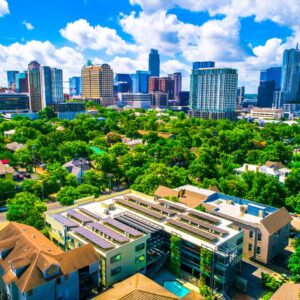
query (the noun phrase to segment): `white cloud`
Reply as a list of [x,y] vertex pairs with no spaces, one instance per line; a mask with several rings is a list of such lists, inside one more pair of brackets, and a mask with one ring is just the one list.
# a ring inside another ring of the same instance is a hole
[[31,23],[24,20],[22,23],[26,28],[28,30],[33,30],[34,28],[34,27]]
[[135,49],[134,45],[128,44],[117,34],[116,30],[107,27],[103,27],[99,25],[91,26],[85,19],[80,19],[72,23],[68,23],[66,27],[60,30],[60,32],[63,37],[76,44],[79,48],[84,49],[88,48],[95,50],[105,50],[107,54],[125,53],[129,51],[134,51]]
[[56,47],[48,41],[43,42],[37,41],[31,41],[24,44],[16,43],[6,46],[0,44],[0,84],[6,85],[6,80],[5,76],[7,70],[19,70],[21,71],[26,69],[28,64],[32,60],[37,60],[42,65],[46,65],[63,69],[64,78],[65,82],[72,75],[79,75],[82,67],[85,61],[83,54],[69,47],[56,48]]
[[9,13],[9,11],[8,2],[5,0],[0,0],[0,17],[1,17]]

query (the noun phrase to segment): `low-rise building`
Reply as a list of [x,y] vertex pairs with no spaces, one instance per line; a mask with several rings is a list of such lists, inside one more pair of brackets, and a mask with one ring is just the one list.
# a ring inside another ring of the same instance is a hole
[[125,106],[129,106],[133,108],[149,109],[151,106],[152,99],[152,95],[151,94],[135,93],[119,93],[118,96],[118,100],[120,105]]
[[235,273],[239,267],[242,257],[243,232],[232,228],[232,222],[225,219],[213,216],[164,199],[157,200],[153,197],[130,190],[99,202],[95,202],[84,204],[56,213],[47,212],[46,217],[47,226],[50,230],[50,238],[63,247],[72,249],[89,242],[93,243],[101,258],[101,282],[103,286],[108,287],[121,280],[138,272],[146,274],[151,278],[167,264],[173,266],[175,272],[187,280],[197,285],[201,282],[230,294],[234,290]]
[[0,286],[2,299],[46,299],[52,300],[61,299],[78,300],[84,298],[84,291],[88,286],[93,287],[98,286],[99,258],[93,247],[89,243],[83,246],[68,252],[64,252],[50,241],[36,229],[30,226],[11,222],[0,231]]
[[0,93],[0,112],[3,113],[14,113],[18,112],[19,113],[24,112],[28,112],[29,110],[29,98],[28,94],[18,93]]
[[232,228],[242,231],[244,231],[244,238],[243,249],[244,257],[254,259],[264,263],[268,263],[275,257],[283,251],[288,244],[290,229],[290,224],[292,219],[287,210],[283,207],[279,209],[262,204],[212,191],[198,188],[193,186],[186,185],[176,189],[169,189],[165,187],[159,187],[155,193],[159,197],[177,197],[180,203],[184,203],[188,206],[202,206],[210,213],[219,217],[229,220],[233,222]]
[[272,108],[258,108],[256,107],[251,109],[251,117],[255,119],[275,120],[281,120],[284,116],[284,110],[280,109]]
[[80,159],[75,158],[68,162],[63,165],[64,169],[65,167],[69,173],[72,174],[79,180],[81,179],[86,171],[90,170],[90,166],[89,162],[86,159],[82,158],[78,158]]

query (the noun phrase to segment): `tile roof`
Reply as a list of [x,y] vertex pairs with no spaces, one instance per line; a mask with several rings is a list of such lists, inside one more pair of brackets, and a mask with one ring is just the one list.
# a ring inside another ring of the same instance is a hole
[[300,284],[290,283],[284,283],[273,295],[270,299],[271,300],[296,300],[300,299]]
[[113,287],[102,294],[94,298],[96,300],[149,300],[168,300],[179,299],[179,298],[158,284],[147,277],[138,273],[114,285]]
[[205,200],[207,200],[208,196],[206,195],[191,191],[185,190],[184,191],[183,195],[179,198],[179,202],[184,204],[191,208],[194,208],[200,205],[202,205]]
[[[65,275],[96,262],[99,260],[98,256],[93,246],[89,244],[75,249],[68,252],[64,252],[49,240],[35,228],[22,224],[11,222],[5,228],[0,231],[0,252],[10,250],[4,258],[0,260],[0,264],[4,274],[2,278],[7,285],[13,281],[22,293],[35,288],[47,282],[42,273],[53,265],[59,267],[59,273],[53,278]],[[12,269],[15,270],[22,267],[26,269],[16,277]]]
[[261,223],[265,228],[271,235],[273,234],[286,225],[292,221],[292,217],[289,214],[287,210],[283,207],[261,220]]
[[154,194],[157,196],[162,197],[178,197],[179,195],[179,191],[176,191],[172,189],[165,186],[160,185],[157,189]]
[[265,166],[272,168],[279,169],[283,168],[286,166],[284,165],[283,164],[279,162],[267,161],[265,164]]
[[26,148],[25,147],[25,145],[20,143],[15,142],[11,142],[13,143],[6,144],[6,148],[9,150],[10,150],[14,152],[20,149]]

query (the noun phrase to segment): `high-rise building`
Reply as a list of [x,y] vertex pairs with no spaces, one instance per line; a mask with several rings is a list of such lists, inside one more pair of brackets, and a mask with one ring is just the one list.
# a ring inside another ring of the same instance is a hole
[[169,100],[170,99],[174,99],[174,80],[170,76],[168,77],[163,77],[159,78],[159,91],[164,93],[168,93]]
[[55,68],[51,68],[51,80],[52,98],[52,103],[60,103],[64,101],[63,88],[63,71],[60,69]]
[[179,72],[177,72],[171,75],[169,75],[172,79],[174,83],[174,99],[179,100],[179,95],[182,89],[182,74]]
[[160,57],[158,52],[159,51],[155,49],[151,49],[149,54],[148,69],[150,73],[150,76],[155,76],[159,77],[160,75]]
[[50,104],[52,103],[52,94],[51,75],[51,68],[47,66],[41,66],[40,68],[41,90],[41,94],[42,108],[44,108]]
[[42,109],[41,82],[41,78],[40,65],[37,61],[33,61],[29,63],[28,68],[28,83],[30,99],[30,110],[34,112],[38,112]]
[[[275,85],[275,90],[280,90],[281,86],[281,79],[282,67],[272,67],[265,70],[266,74],[265,77],[265,81],[274,81]],[[263,81],[262,78],[261,81]]]
[[166,93],[159,91],[153,91],[155,92],[151,92],[152,98],[152,106],[155,107],[166,107],[168,106],[168,102],[169,98],[168,97],[168,93]]
[[12,88],[15,89],[16,83],[16,75],[19,74],[19,71],[11,70],[13,71],[7,71],[7,80],[8,88]]
[[179,94],[179,106],[188,106],[189,104],[189,93],[191,92],[187,91],[181,91]]
[[275,81],[271,80],[273,81],[260,81],[260,84],[258,88],[257,101],[257,106],[260,107],[272,107],[273,105],[274,94],[275,88]]
[[150,72],[146,71],[136,71],[136,74],[132,74],[131,76],[132,80],[132,87],[133,93],[148,93],[148,82],[150,74]]
[[116,89],[117,93],[130,93],[132,90],[132,79],[130,74],[125,74],[119,73],[115,75],[115,84],[117,87]]
[[189,104],[191,111],[190,115],[193,116],[203,118],[210,118],[217,119],[222,118],[235,119],[236,115],[235,113],[237,90],[238,75],[236,69],[226,68],[207,68],[205,69],[197,69],[193,70],[191,75],[190,98],[190,104]]
[[281,85],[281,94],[282,92],[281,98],[283,103],[281,105],[288,102],[295,101],[299,101],[300,99],[299,91],[300,81],[300,52],[297,45],[295,49],[285,49],[283,56],[282,72]]
[[215,66],[215,62],[211,61],[201,61],[203,62],[198,61],[197,62],[193,62],[193,63],[192,67],[194,71],[196,69],[209,68],[214,68]]
[[151,76],[153,77],[149,77],[149,85],[148,89],[149,93],[157,91],[159,91],[159,77],[157,77]]
[[73,77],[69,78],[69,92],[70,96],[80,96],[81,94],[81,77],[79,76],[77,77]]
[[104,64],[100,65],[96,65],[88,66],[83,67],[82,72],[82,98],[90,99],[103,105],[104,106],[108,106],[113,104],[113,86],[114,84],[113,71],[108,64]]
[[16,91],[20,93],[28,93],[29,89],[28,88],[28,78],[27,71],[25,71],[16,75]]
[[237,105],[242,105],[243,101],[244,101],[245,93],[245,87],[243,86],[239,87],[237,89]]

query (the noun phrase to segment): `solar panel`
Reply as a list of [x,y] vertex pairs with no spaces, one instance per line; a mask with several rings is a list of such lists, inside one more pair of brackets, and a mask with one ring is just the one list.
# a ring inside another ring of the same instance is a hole
[[78,227],[79,225],[73,221],[67,218],[60,214],[57,214],[53,215],[53,218],[60,223],[65,226],[69,228],[71,228]]
[[194,216],[205,221],[208,221],[209,223],[216,224],[220,222],[220,220],[211,216],[208,216],[210,215],[197,211],[192,210],[188,211],[189,214]]
[[140,212],[145,214],[150,217],[152,217],[159,220],[164,220],[165,218],[166,217],[158,213],[151,211],[151,210],[141,206],[128,201],[124,199],[115,199],[116,202]]
[[125,196],[130,200],[132,200],[136,202],[137,203],[145,205],[150,207],[151,208],[160,212],[163,212],[170,216],[174,216],[177,213],[172,210],[167,208],[160,205],[155,204],[143,199],[141,199],[137,197],[129,195],[130,196]]
[[187,224],[171,219],[167,220],[168,223],[186,231],[190,234],[193,235],[195,235],[206,240],[210,241],[210,242],[218,240],[218,237],[211,234],[203,231],[195,227],[187,225]]
[[88,224],[89,227],[98,231],[102,234],[108,237],[113,239],[115,241],[119,243],[125,243],[129,241],[130,240],[126,237],[114,231],[99,223],[93,222],[95,223]]
[[85,224],[86,223],[94,222],[93,221],[93,220],[85,215],[78,212],[74,210],[69,210],[68,212],[67,210],[67,215],[76,219],[80,221]]
[[177,210],[181,212],[185,212],[186,210],[186,208],[179,205],[177,205],[169,201],[168,201],[161,199],[159,200],[160,204],[163,204],[172,209],[173,209]]
[[106,223],[119,230],[129,234],[129,235],[134,237],[138,237],[143,235],[143,233],[128,226],[112,218],[106,218],[108,219],[103,219],[103,222]]
[[83,227],[77,227],[79,228],[74,228],[73,231],[77,234],[81,236],[102,249],[107,250],[111,249],[115,247],[114,245],[98,236],[94,233],[90,231]]
[[98,215],[84,208],[79,208],[79,210],[91,217],[99,221],[101,220],[101,217]]
[[192,223],[193,224],[197,225],[202,228],[204,229],[211,230],[215,233],[216,233],[222,236],[223,235],[228,234],[228,231],[224,229],[218,227],[210,224],[191,217],[186,215],[181,214],[177,216],[182,220],[188,221]]

